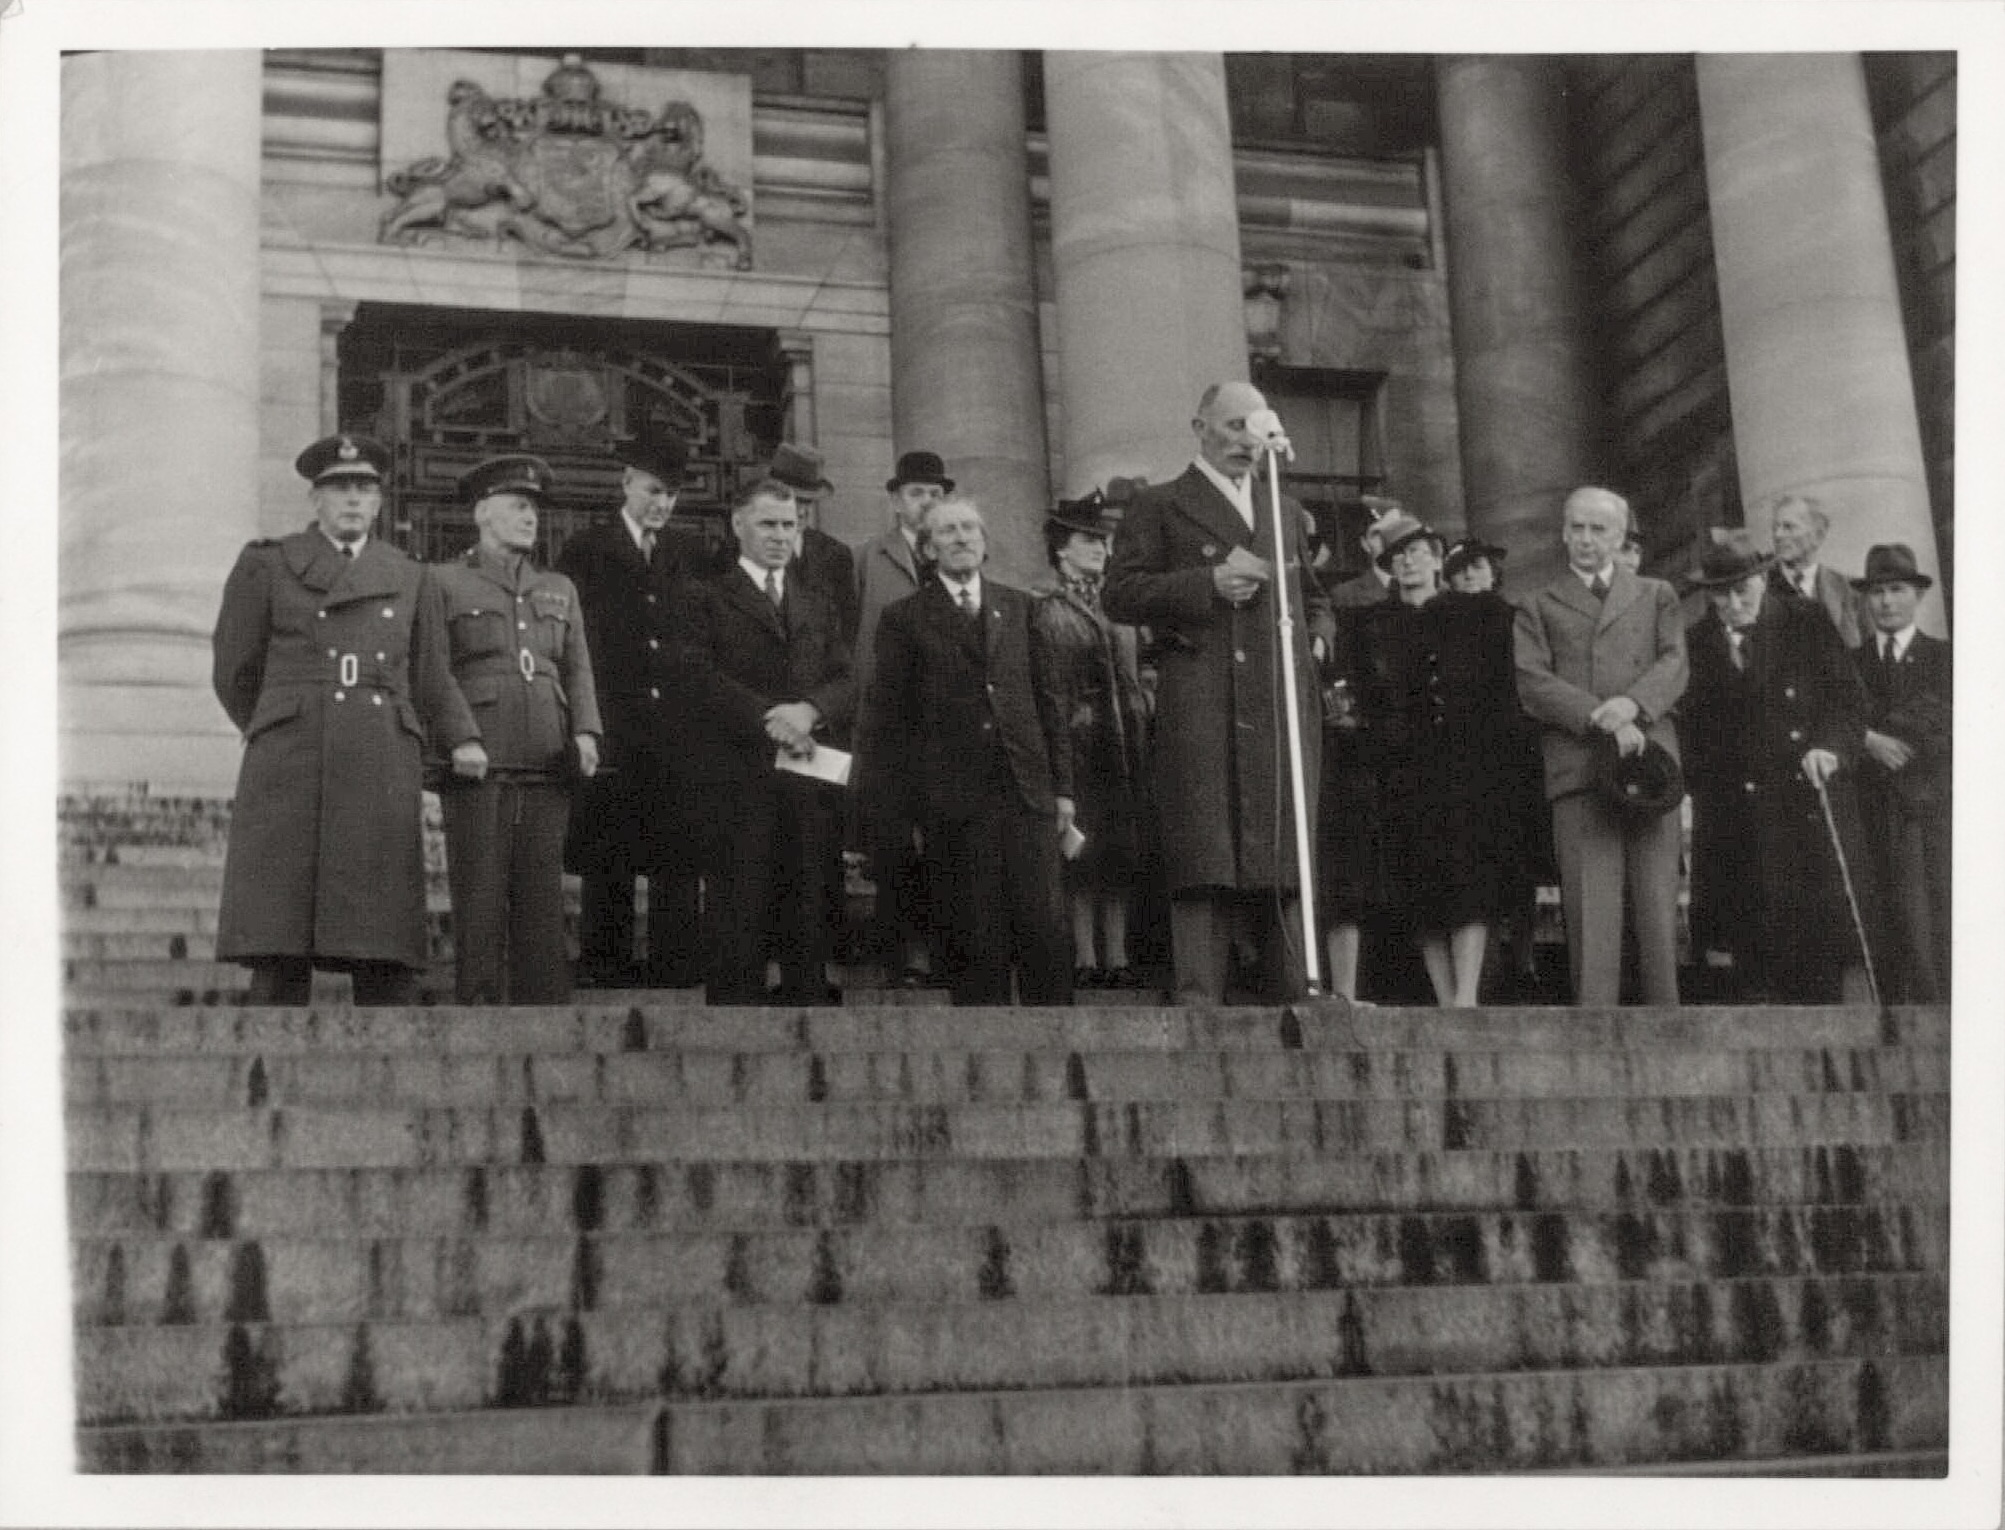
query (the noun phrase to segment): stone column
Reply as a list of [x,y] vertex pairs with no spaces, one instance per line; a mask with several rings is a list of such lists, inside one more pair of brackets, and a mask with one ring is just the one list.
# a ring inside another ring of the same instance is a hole
[[[1833,522],[1819,560],[1856,575],[1871,544],[1908,542],[1925,571],[1940,574],[1877,151],[1860,58],[1849,53],[1698,56],[1697,75],[1736,452],[1749,526],[1765,539],[1769,529],[1765,501],[1787,492],[1819,500]],[[1924,601],[1920,624],[1939,635],[1945,624],[1939,584]]]
[[907,49],[889,55],[885,108],[890,254],[892,398],[896,450],[930,449],[941,454],[962,489],[982,503],[989,525],[991,568],[1005,581],[1021,584],[1044,575],[1041,530],[1049,490],[1031,240],[1021,61],[1014,52]]
[[259,242],[261,54],[245,51],[90,53],[64,60],[61,132],[61,386],[59,662],[63,781],[69,786],[135,783],[227,794],[234,785],[238,740],[210,689],[210,637],[224,580],[243,541],[257,534],[259,453]]
[[1055,282],[1066,492],[1074,495],[1115,475],[1142,474],[1159,483],[1181,471],[1196,450],[1189,423],[1206,385],[1248,376],[1237,209],[1223,61],[1219,54],[1048,52],[1044,56],[1050,171],[1051,240]]
[[1512,591],[1534,590],[1564,566],[1559,513],[1567,493],[1598,475],[1595,393],[1575,228],[1579,226],[1567,160],[1567,128],[1559,61],[1551,56],[1441,56],[1436,62],[1446,234],[1446,255],[1467,530],[1507,548],[1506,574]]

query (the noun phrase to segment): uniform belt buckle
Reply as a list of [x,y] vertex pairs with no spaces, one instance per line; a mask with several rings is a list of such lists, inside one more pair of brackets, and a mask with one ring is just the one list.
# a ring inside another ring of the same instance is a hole
[[519,649],[519,667],[525,682],[533,682],[536,672],[534,656],[528,648]]
[[359,658],[354,652],[340,655],[338,674],[339,682],[343,687],[351,688],[357,685],[359,680]]

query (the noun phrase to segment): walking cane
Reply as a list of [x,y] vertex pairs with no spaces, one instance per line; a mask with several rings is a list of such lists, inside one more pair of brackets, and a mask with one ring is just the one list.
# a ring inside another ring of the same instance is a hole
[[1263,408],[1247,416],[1247,430],[1259,438],[1266,455],[1276,565],[1277,619],[1283,675],[1283,689],[1304,944],[1307,994],[1313,998],[1322,994],[1322,977],[1312,878],[1313,871],[1296,668],[1292,638],[1296,620],[1290,607],[1287,568],[1288,537],[1282,514],[1279,481],[1279,453],[1294,456],[1275,411]]
[[1823,816],[1840,871],[1849,910],[1862,952],[1870,994],[1875,1008],[1880,1008],[1882,1002],[1870,947],[1851,875],[1825,784],[1822,780],[1813,778],[1812,783],[1820,802]]

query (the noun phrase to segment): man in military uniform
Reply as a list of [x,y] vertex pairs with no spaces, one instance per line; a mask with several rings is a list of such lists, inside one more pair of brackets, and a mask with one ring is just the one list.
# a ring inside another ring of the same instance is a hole
[[453,677],[472,712],[479,734],[453,751],[450,779],[441,792],[454,920],[457,1000],[462,1003],[554,1004],[570,999],[571,979],[563,931],[562,856],[569,811],[569,777],[595,775],[601,726],[583,620],[575,588],[566,576],[537,568],[531,560],[540,504],[551,487],[552,471],[540,457],[519,454],[496,457],[478,465],[461,480],[480,537],[462,558],[434,570],[444,603]]
[[[669,433],[647,429],[622,449],[622,505],[614,515],[570,538],[555,565],[574,585],[583,610],[604,726],[604,773],[585,788],[573,817],[566,849],[566,868],[581,875],[580,985],[596,987],[689,987],[702,981],[697,860],[672,768],[679,716],[666,675],[670,585],[700,553],[699,544],[668,529],[687,464],[687,446]],[[648,877],[647,956],[640,968],[634,966],[636,877]]]
[[245,740],[224,875],[216,955],[251,967],[250,1003],[304,1004],[314,967],[351,972],[357,1004],[412,1003],[427,955],[421,795],[425,733],[440,750],[455,750],[478,734],[448,667],[441,598],[429,571],[372,535],[389,452],[364,436],[341,435],[315,442],[299,455],[295,468],[310,484],[316,524],[289,536],[248,544],[227,580],[213,640],[215,692]]

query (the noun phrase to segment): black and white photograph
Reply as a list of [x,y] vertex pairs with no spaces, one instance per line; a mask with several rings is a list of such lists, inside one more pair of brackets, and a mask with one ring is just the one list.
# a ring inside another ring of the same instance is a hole
[[0,1193],[0,1522],[24,1524],[1998,1524],[2001,1497],[2001,1145],[1994,722],[1982,679],[2005,638],[1984,588],[1997,496],[2005,13],[1972,3],[1239,5],[753,6],[17,2],[0,12],[0,496],[25,582],[0,608],[21,687],[0,831]]

